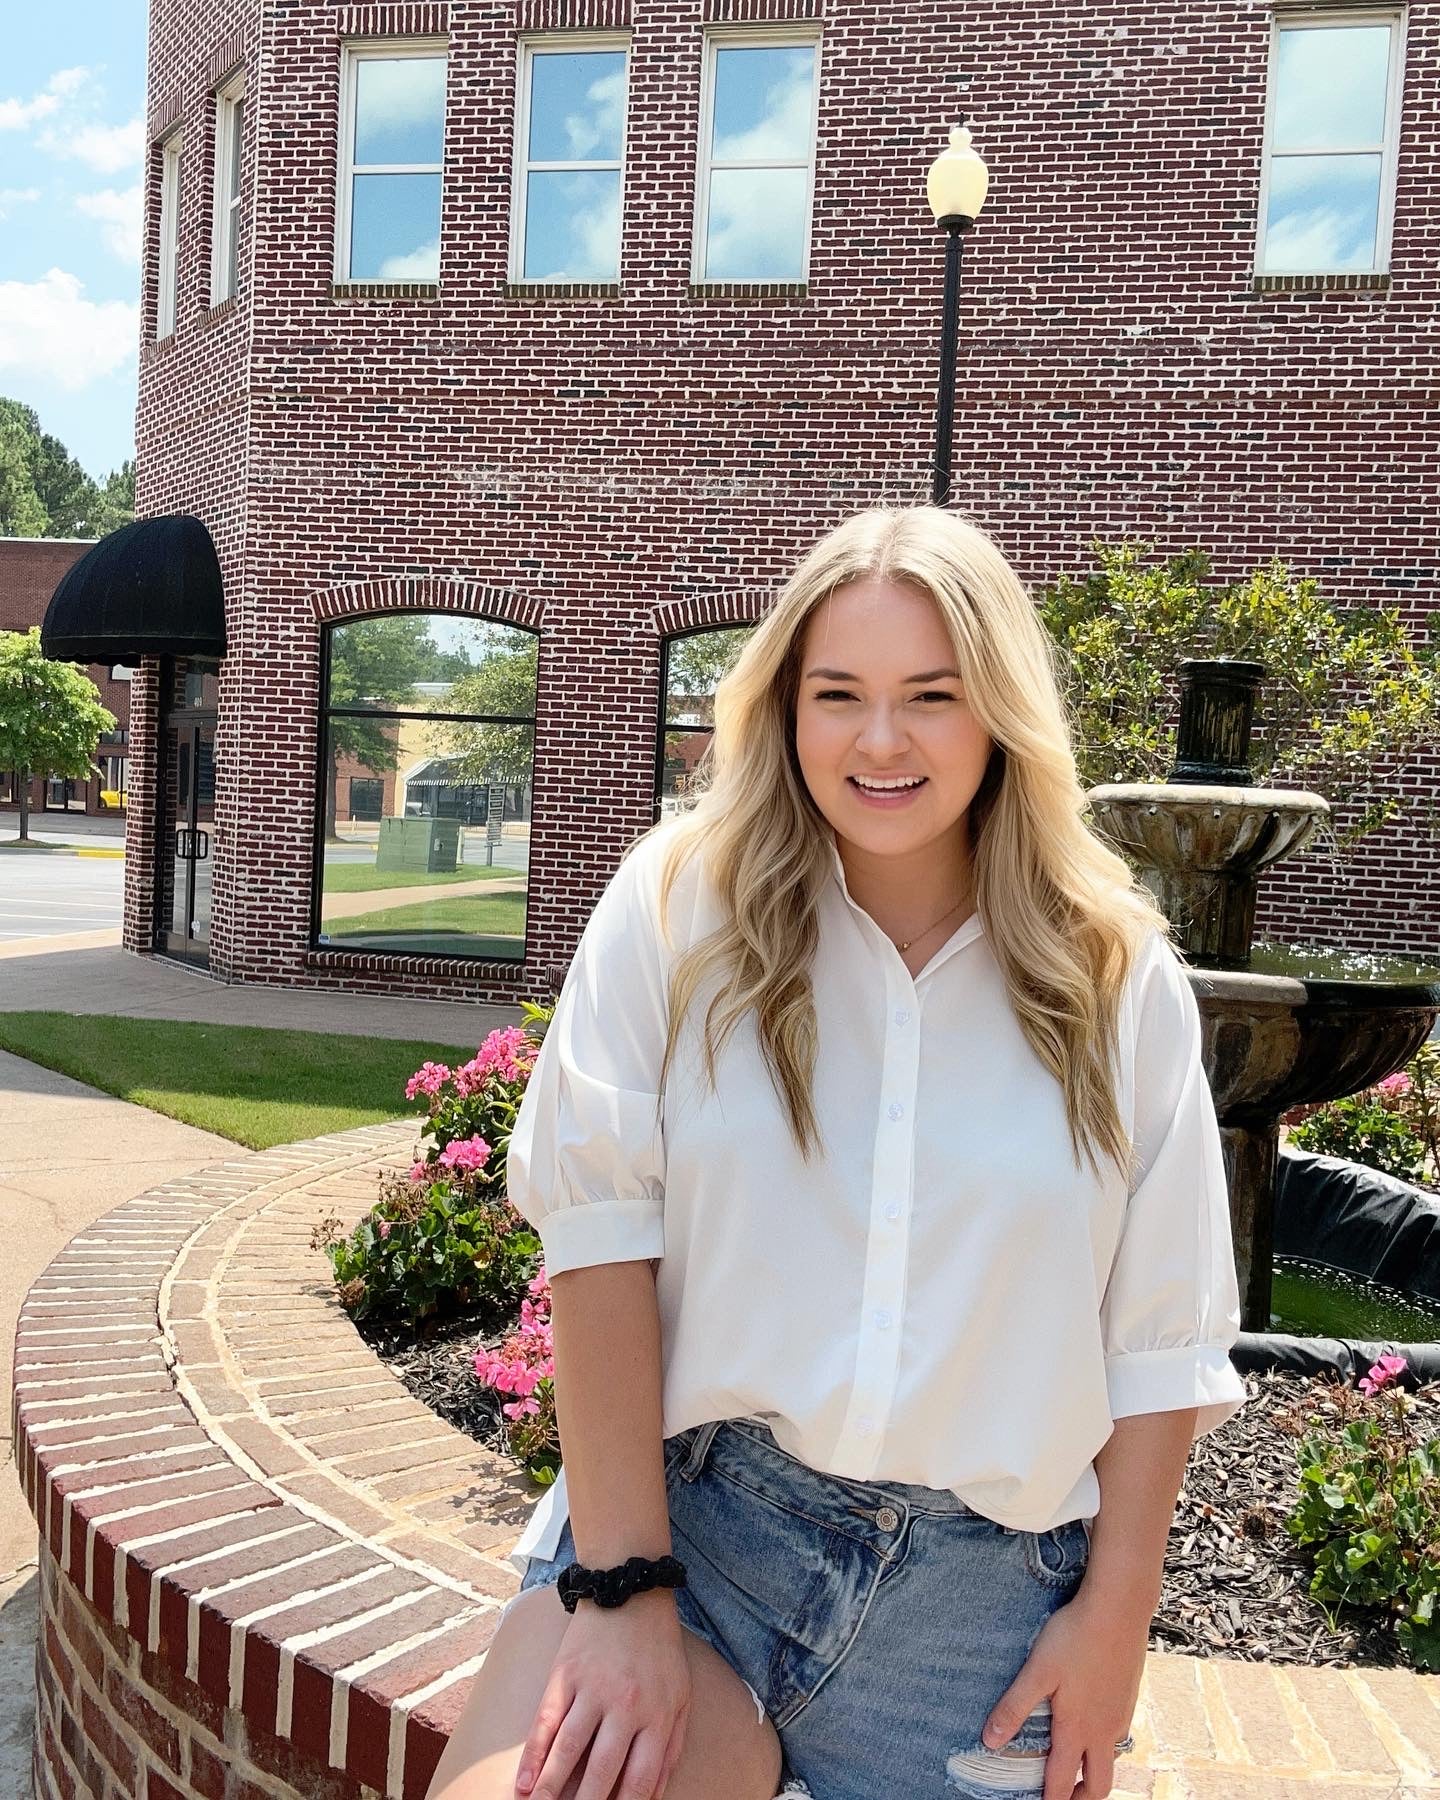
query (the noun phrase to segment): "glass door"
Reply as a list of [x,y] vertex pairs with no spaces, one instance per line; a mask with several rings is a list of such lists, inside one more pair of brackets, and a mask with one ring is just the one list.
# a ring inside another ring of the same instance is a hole
[[195,682],[195,664],[177,672],[176,701],[168,710],[161,736],[160,851],[157,891],[156,949],[204,965],[208,964],[215,787],[215,717],[204,705],[207,684]]

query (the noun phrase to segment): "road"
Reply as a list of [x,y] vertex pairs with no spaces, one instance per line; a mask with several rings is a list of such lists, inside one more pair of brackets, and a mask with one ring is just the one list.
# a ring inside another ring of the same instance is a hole
[[93,857],[0,849],[0,945],[25,938],[96,932],[109,928],[119,930],[123,916],[124,858]]

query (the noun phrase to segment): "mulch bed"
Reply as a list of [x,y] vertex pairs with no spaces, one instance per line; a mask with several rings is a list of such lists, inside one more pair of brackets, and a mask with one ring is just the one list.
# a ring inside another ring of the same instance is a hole
[[[1336,1608],[1337,1632],[1332,1630],[1324,1608],[1307,1593],[1311,1572],[1306,1555],[1282,1525],[1297,1496],[1297,1445],[1312,1415],[1341,1423],[1364,1399],[1352,1385],[1332,1379],[1276,1372],[1245,1374],[1250,1404],[1192,1447],[1167,1549],[1161,1597],[1150,1630],[1149,1649],[1261,1662],[1345,1668],[1412,1666],[1390,1623],[1376,1609]],[[362,1335],[412,1395],[450,1423],[501,1456],[510,1456],[498,1397],[474,1378],[472,1359],[478,1340],[477,1322],[459,1322],[419,1342],[410,1328],[385,1327],[364,1321],[359,1326]],[[1411,1428],[1420,1439],[1440,1433],[1440,1381],[1407,1389],[1415,1403]]]

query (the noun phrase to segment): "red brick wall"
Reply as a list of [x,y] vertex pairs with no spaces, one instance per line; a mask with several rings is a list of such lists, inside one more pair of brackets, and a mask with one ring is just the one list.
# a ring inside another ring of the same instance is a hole
[[[0,630],[23,631],[41,624],[54,589],[71,566],[93,547],[93,540],[0,538]],[[112,681],[108,664],[87,666],[85,672],[98,689],[100,702],[116,717],[116,731],[129,729],[131,683]],[[99,811],[100,778],[92,777],[85,785],[86,811]],[[43,802],[43,782],[38,774],[30,782],[31,804],[38,812]],[[97,754],[97,762],[107,753],[127,753],[123,744],[102,745]]]
[[[943,250],[924,199],[924,175],[958,103],[992,169],[991,199],[964,253],[954,505],[996,534],[1027,582],[1088,570],[1091,538],[1143,537],[1160,557],[1198,544],[1227,581],[1278,555],[1341,601],[1393,601],[1418,625],[1437,601],[1433,511],[1440,424],[1414,359],[1437,302],[1440,12],[1433,0],[1411,5],[1391,279],[1255,292],[1250,271],[1260,172],[1270,6],[1254,0],[1187,6],[745,0],[524,0],[524,4],[293,5],[273,10],[165,0],[151,20],[150,126],[207,120],[206,93],[244,47],[249,72],[241,299],[208,316],[209,130],[192,130],[185,175],[178,334],[142,356],[138,422],[139,512],[198,511],[212,526],[228,585],[231,650],[222,685],[213,966],[231,978],[513,998],[566,956],[622,845],[651,821],[661,630],[749,620],[817,534],[863,504],[927,499]],[[428,580],[441,601],[541,627],[528,970],[308,953],[320,620],[382,604],[423,604]],[[702,22],[709,18],[823,19],[818,167],[809,291],[694,294],[689,283]],[[621,290],[617,297],[506,297],[516,26],[633,24]],[[331,294],[340,34],[445,30],[451,56],[439,293]],[[1440,871],[1414,821],[1379,833],[1345,875],[1309,854],[1262,889],[1260,928],[1366,947],[1433,948],[1440,939]],[[144,940],[145,867],[132,835],[130,942]],[[1400,777],[1417,799],[1434,788],[1434,756]],[[145,275],[145,332],[153,330],[153,257]],[[151,156],[150,235],[158,215],[158,156]]]

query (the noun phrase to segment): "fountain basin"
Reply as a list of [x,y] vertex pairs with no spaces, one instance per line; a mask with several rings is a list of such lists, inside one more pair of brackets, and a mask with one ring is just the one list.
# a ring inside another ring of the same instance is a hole
[[1132,860],[1174,928],[1177,942],[1191,964],[1244,964],[1253,938],[1258,870],[1303,848],[1331,811],[1324,798],[1309,791],[1215,784],[1104,783],[1087,790],[1096,828],[1112,846]]
[[1422,965],[1408,964],[1412,978],[1398,981],[1272,975],[1249,970],[1190,969],[1189,974],[1202,1022],[1202,1056],[1211,1087],[1225,1155],[1243,1330],[1264,1333],[1269,1327],[1274,1236],[1274,1192],[1279,1140],[1279,1116],[1297,1104],[1321,1102],[1355,1093],[1404,1065],[1427,1038],[1440,1014],[1440,966],[1425,980]]

